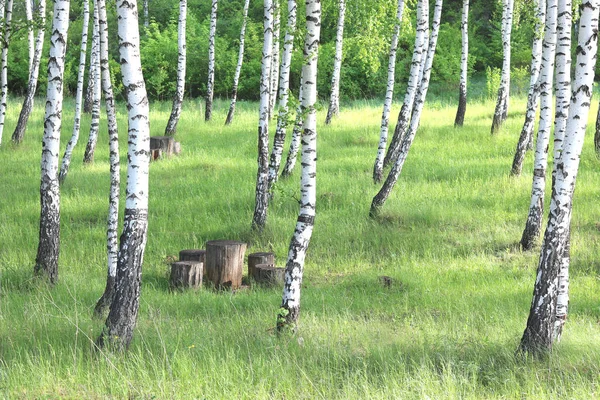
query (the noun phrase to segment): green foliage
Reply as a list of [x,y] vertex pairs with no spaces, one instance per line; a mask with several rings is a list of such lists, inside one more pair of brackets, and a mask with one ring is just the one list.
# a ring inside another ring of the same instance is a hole
[[501,81],[501,69],[497,68],[487,67],[486,70],[486,88],[487,98],[491,99],[495,98],[499,89]]

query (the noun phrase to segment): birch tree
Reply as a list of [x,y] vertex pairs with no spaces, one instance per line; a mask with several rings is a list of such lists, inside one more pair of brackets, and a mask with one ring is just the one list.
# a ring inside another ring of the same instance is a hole
[[41,58],[44,40],[46,18],[45,14],[46,8],[46,0],[39,0],[37,11],[38,20],[40,21],[40,25],[37,34],[34,54],[32,62],[31,72],[29,76],[29,80],[24,101],[22,106],[17,124],[12,136],[12,141],[16,143],[22,142],[29,117],[33,108],[35,94],[37,87],[38,77]]
[[[41,173],[41,183],[40,187],[41,203],[39,240],[34,274],[44,276],[52,285],[58,282],[58,261],[60,245],[60,197],[58,175],[63,99],[63,83],[68,26],[69,22],[69,0],[54,0],[53,18],[50,51],[48,63],[48,81],[44,125],[44,132],[42,142]],[[42,0],[39,7],[43,7],[43,0]]]
[[226,119],[225,125],[229,125],[233,120],[237,99],[237,95],[240,75],[244,57],[245,37],[246,28],[248,16],[248,12],[249,4],[250,0],[245,0],[243,11],[243,16],[241,29],[240,36],[240,40],[238,60],[235,71],[232,92],[231,101],[228,113]]
[[462,127],[464,122],[464,117],[466,112],[467,100],[467,85],[468,63],[468,24],[469,0],[463,0],[462,17],[461,25],[462,41],[461,64],[459,91],[459,102],[457,112],[454,123],[455,127]]
[[395,26],[390,45],[390,50],[388,64],[387,86],[382,115],[380,131],[380,139],[373,172],[373,178],[375,183],[379,183],[382,179],[383,167],[383,161],[387,144],[389,122],[389,118],[393,97],[395,81],[395,70],[397,49],[404,8],[404,0],[398,0]]
[[179,7],[178,32],[178,55],[177,78],[177,84],[176,91],[173,102],[172,109],[165,131],[165,135],[170,136],[175,135],[177,126],[181,113],[183,99],[185,91],[186,65],[186,31],[187,9],[187,0],[179,0]]
[[304,266],[306,251],[310,242],[314,225],[316,200],[317,129],[315,104],[317,100],[317,89],[316,84],[317,76],[318,47],[320,39],[321,15],[321,7],[320,0],[306,0],[306,23],[307,27],[304,45],[304,62],[302,70],[302,87],[303,85],[302,109],[306,116],[303,127],[302,140],[302,168],[300,209],[295,229],[290,244],[286,265],[282,301],[277,318],[277,328],[279,332],[289,328],[296,329],[300,308],[300,300]]
[[33,66],[35,50],[35,39],[33,23],[32,0],[25,0],[25,11],[27,23],[28,37],[28,72],[30,77],[33,70]]
[[269,109],[269,118],[273,117],[278,90],[278,82],[280,63],[280,35],[281,19],[280,0],[273,0],[274,8],[273,33],[273,46],[271,62],[270,86]]
[[527,324],[518,350],[535,355],[542,355],[552,350],[556,335],[557,299],[559,291],[559,259],[564,256],[567,249],[572,203],[589,112],[597,53],[597,39],[599,8],[599,0],[583,0],[580,6],[580,18],[578,43],[576,54],[575,78],[571,98],[563,146],[556,168],[555,182],[550,205],[550,211],[539,260],[531,305]]
[[553,81],[557,31],[557,0],[547,0],[546,22],[543,43],[542,62],[539,81],[540,99],[540,118],[538,130],[534,165],[532,189],[529,211],[524,231],[520,243],[524,250],[528,250],[532,248],[539,237],[541,229],[548,157],[548,150],[552,120]]
[[138,313],[143,256],[147,238],[148,204],[149,143],[150,139],[149,118],[149,105],[141,65],[137,1],[117,0],[119,50],[123,83],[125,90],[128,113],[128,159],[126,201],[123,230],[118,254],[116,288],[104,329],[97,342],[100,347],[107,344],[116,349],[125,349],[130,344]]
[[281,174],[282,178],[288,177],[292,173],[296,163],[298,150],[299,150],[302,131],[304,120],[302,109],[302,95],[303,97],[302,89],[302,85],[300,85],[298,100],[299,103],[297,107],[295,121],[291,139],[290,146],[286,162]]
[[88,113],[92,113],[92,107],[94,96],[94,84],[95,70],[94,55],[99,53],[99,33],[96,28],[92,23],[92,36],[90,58],[89,69],[86,93],[84,99],[83,112]]
[[215,41],[217,18],[217,12],[218,0],[212,0],[210,24],[209,36],[208,59],[208,76],[206,100],[205,111],[205,121],[210,121],[212,117],[212,113],[214,90],[215,57]]
[[532,139],[533,133],[535,116],[539,101],[539,91],[538,82],[540,71],[542,52],[542,43],[544,32],[546,9],[546,0],[538,0],[537,15],[533,41],[532,46],[532,58],[530,70],[531,72],[526,114],[525,119],[517,145],[510,175],[517,176],[521,174],[523,163],[528,146]]
[[330,124],[333,117],[337,116],[339,113],[339,94],[343,45],[343,38],[345,17],[346,5],[345,0],[339,0],[339,11],[337,28],[334,65],[331,86],[331,92],[329,106],[325,122],[326,124]]
[[513,16],[514,0],[503,0],[502,31],[503,55],[503,61],[500,86],[498,92],[497,100],[492,124],[491,133],[493,134],[497,132],[507,116],[509,104],[510,78],[511,43],[512,20]]
[[149,0],[143,0],[143,4],[144,22],[144,27],[147,28],[148,28],[149,24]]
[[88,141],[84,154],[83,163],[92,163],[94,159],[94,155],[99,132],[100,118],[101,96],[100,56],[99,31],[99,17],[97,0],[95,0],[95,3],[93,19],[93,29],[97,38],[96,48],[92,48],[92,54],[90,60],[91,65],[90,72],[92,75],[92,86],[91,91],[92,95],[91,122]]
[[7,106],[8,82],[7,71],[8,49],[11,38],[12,30],[12,18],[13,0],[6,0],[4,16],[4,22],[5,20],[4,28],[2,32],[2,48],[0,56],[0,114],[0,145],[2,144],[2,140]]
[[284,40],[283,55],[281,62],[281,66],[279,80],[279,111],[276,130],[274,137],[273,147],[270,158],[269,171],[269,185],[268,190],[271,191],[272,186],[277,180],[279,172],[287,128],[289,113],[288,103],[289,99],[290,73],[294,38],[296,26],[296,15],[297,7],[296,0],[288,0],[288,18]]

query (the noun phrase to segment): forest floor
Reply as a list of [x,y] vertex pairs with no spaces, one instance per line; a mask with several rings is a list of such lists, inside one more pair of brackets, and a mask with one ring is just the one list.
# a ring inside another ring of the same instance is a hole
[[[526,323],[539,251],[521,252],[518,245],[529,205],[533,154],[529,152],[522,177],[509,177],[513,153],[523,120],[524,98],[512,100],[508,121],[497,136],[490,136],[493,102],[469,104],[464,129],[453,128],[455,105],[429,102],[402,175],[378,219],[368,218],[369,203],[379,188],[372,183],[372,168],[378,142],[381,105],[379,101],[344,104],[342,115],[329,126],[324,126],[325,107],[319,113],[317,219],[307,258],[299,331],[295,336],[276,337],[273,330],[282,290],[253,287],[233,294],[205,290],[174,294],[167,289],[169,264],[182,248],[202,248],[208,239],[235,239],[250,242],[248,252],[275,251],[278,266],[283,266],[298,210],[299,170],[277,186],[263,235],[250,232],[256,174],[257,104],[241,103],[233,125],[223,126],[228,103],[217,102],[212,123],[204,123],[198,103],[186,102],[177,137],[184,149],[180,156],[151,163],[149,234],[145,256],[140,315],[131,348],[125,355],[95,350],[93,344],[104,322],[92,319],[93,307],[104,289],[106,272],[106,222],[109,182],[108,148],[104,121],[93,166],[81,164],[90,118],[85,116],[82,134],[67,180],[61,188],[61,242],[59,283],[54,289],[32,279],[39,225],[39,172],[43,111],[40,98],[23,143],[15,147],[9,142],[20,104],[11,100],[0,158],[0,260],[1,272],[0,325],[0,393],[6,398],[152,398],[261,399],[474,398],[587,399],[600,396],[600,281],[600,165],[593,152],[591,119],[582,161],[573,214],[570,315],[562,339],[550,357],[542,361],[517,359],[514,354]],[[171,107],[167,102],[152,104],[152,135],[161,135]],[[71,134],[73,106],[67,103],[61,150]],[[119,116],[122,160],[126,160],[126,121],[123,107]],[[383,274],[394,278],[388,289],[377,278]],[[123,193],[127,173],[122,167]]]

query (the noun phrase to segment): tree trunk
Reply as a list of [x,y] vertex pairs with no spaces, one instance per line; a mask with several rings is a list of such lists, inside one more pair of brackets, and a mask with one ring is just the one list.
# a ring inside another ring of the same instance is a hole
[[281,68],[279,82],[279,111],[276,132],[274,136],[274,140],[273,147],[270,158],[269,173],[269,185],[268,190],[271,192],[272,187],[277,180],[279,173],[289,115],[289,109],[288,105],[289,95],[289,81],[293,48],[293,44],[296,25],[296,16],[297,6],[295,0],[288,0],[288,18],[284,42],[284,51],[281,64]]
[[[428,89],[432,66],[436,48],[442,9],[442,0],[436,0],[432,25],[432,29],[426,56],[425,65],[423,71],[423,76],[418,88],[414,106],[410,121],[410,125],[402,142],[399,154],[397,159],[380,191],[373,199],[370,210],[370,214],[372,217],[376,216],[387,199],[397,180],[400,174],[417,131],[420,122],[420,118],[424,105]],[[423,0],[421,17],[428,21],[429,7],[428,0]]]
[[277,286],[281,287],[284,285],[285,277],[285,268],[278,268],[272,265],[268,264],[258,264],[255,266],[253,278],[256,283],[262,284],[268,286]]
[[567,254],[568,239],[572,202],[588,117],[593,84],[597,50],[597,37],[599,10],[598,0],[584,0],[580,7],[581,12],[575,76],[562,152],[556,168],[556,177],[550,205],[550,211],[537,271],[532,300],[527,324],[518,350],[537,356],[545,354],[552,350],[556,331],[557,305],[559,289],[560,259]]
[[269,107],[269,118],[273,117],[278,90],[278,82],[280,63],[280,31],[281,21],[280,0],[273,0],[274,8],[273,33],[273,48],[271,62],[270,88]]
[[320,0],[306,0],[306,34],[304,44],[304,63],[302,69],[302,83],[303,87],[302,106],[302,113],[307,116],[304,121],[302,140],[302,168],[300,209],[294,233],[291,239],[285,271],[284,284],[281,306],[277,318],[277,330],[280,332],[288,328],[296,329],[300,308],[300,299],[306,251],[309,245],[314,225],[316,201],[317,132],[316,106],[317,96],[317,90],[316,86],[317,78],[318,48],[320,39],[321,17],[321,5]]
[[285,165],[281,175],[282,178],[288,177],[292,173],[296,163],[297,155],[300,145],[301,136],[303,127],[304,117],[302,111],[301,105],[302,99],[302,86],[301,84],[298,98],[299,104],[296,111],[296,117],[291,140],[290,147]]
[[189,288],[196,289],[200,288],[202,286],[203,276],[203,262],[195,261],[179,261],[171,264],[171,270],[169,282],[172,290],[180,289],[180,290]]
[[4,28],[2,34],[3,37],[1,54],[0,59],[1,66],[0,79],[0,92],[1,90],[0,99],[0,146],[2,141],[7,105],[8,84],[7,71],[8,48],[11,37],[11,33],[12,25],[11,26],[12,16],[13,0],[6,0],[6,6],[4,18],[5,22]]
[[33,23],[32,0],[25,0],[25,10],[27,23],[28,37],[28,75],[30,78],[33,71],[34,56],[36,47],[35,43],[35,39]]
[[94,6],[93,30],[97,36],[97,40],[95,50],[92,47],[91,65],[90,72],[92,75],[92,97],[91,122],[88,142],[84,154],[83,163],[92,163],[94,160],[94,155],[99,132],[101,99],[101,83],[99,33],[99,21],[98,4],[96,0]]
[[[58,261],[60,245],[60,197],[58,177],[61,126],[62,122],[61,118],[63,103],[63,83],[68,26],[69,22],[69,0],[54,0],[52,32],[48,67],[48,80],[44,126],[44,133],[42,141],[41,182],[40,190],[41,202],[39,241],[34,273],[48,279],[51,284],[57,283],[58,277]],[[44,7],[43,0],[40,3],[40,7]]]
[[459,102],[454,124],[455,127],[462,127],[464,122],[464,117],[466,112],[467,100],[467,88],[468,60],[468,22],[469,0],[463,0],[462,21],[461,25],[462,39],[461,69],[459,92]]
[[232,91],[232,96],[230,106],[226,120],[225,125],[229,125],[233,120],[236,105],[238,88],[242,65],[244,56],[245,36],[248,15],[249,1],[251,0],[245,0],[243,12],[243,17],[241,30],[240,37],[240,43],[239,50],[238,61],[235,72]]
[[548,150],[552,120],[553,83],[557,32],[557,0],[547,0],[547,7],[546,22],[543,45],[542,63],[539,82],[540,96],[540,118],[537,139],[530,206],[525,228],[521,240],[521,245],[524,250],[530,250],[535,244],[539,237],[541,230],[548,158]]
[[206,100],[205,115],[205,121],[210,121],[212,117],[213,100],[214,92],[215,55],[215,41],[217,18],[217,12],[218,0],[212,0],[211,14],[209,35],[208,58],[208,76]]
[[143,0],[143,4],[144,22],[144,27],[147,28],[148,28],[149,24],[149,0]]
[[259,252],[255,253],[249,254],[248,259],[248,277],[255,277],[255,267],[260,264],[274,266],[275,262],[274,254],[269,252]]
[[261,232],[266,223],[269,196],[268,193],[268,161],[269,139],[268,137],[270,88],[269,87],[271,68],[272,46],[273,4],[273,0],[264,0],[264,38],[262,58],[262,67],[260,85],[260,104],[258,134],[258,167],[255,200],[255,206],[252,224],[252,228]]
[[532,59],[530,69],[531,73],[527,104],[527,109],[524,123],[521,132],[515,153],[511,171],[511,176],[517,176],[521,174],[523,162],[531,140],[532,142],[535,116],[539,101],[539,87],[538,82],[540,71],[542,52],[542,42],[545,23],[546,7],[546,0],[538,0],[538,5],[537,16],[533,42],[532,47]]
[[336,39],[336,49],[332,79],[330,101],[325,123],[330,124],[333,117],[337,116],[339,113],[339,96],[342,58],[343,44],[343,37],[346,5],[345,0],[339,0],[339,10]]
[[39,70],[44,40],[46,19],[45,15],[46,5],[46,0],[39,0],[38,7],[38,18],[40,22],[40,27],[37,34],[34,54],[26,95],[22,106],[17,124],[12,136],[12,141],[16,143],[22,142],[29,117],[33,108],[35,94],[37,86]]
[[86,93],[84,99],[83,112],[88,113],[92,113],[92,107],[94,96],[94,79],[95,73],[94,54],[99,53],[99,49],[100,43],[99,33],[92,24],[92,38],[91,45],[90,60]]
[[383,171],[383,161],[385,154],[387,143],[389,121],[389,117],[393,100],[393,96],[395,83],[395,72],[397,48],[404,7],[404,0],[398,0],[396,18],[396,22],[390,46],[390,50],[388,63],[387,86],[382,115],[379,144],[373,172],[373,179],[375,183],[381,182]]
[[205,264],[207,281],[211,282],[216,288],[225,288],[233,290],[238,289],[241,285],[242,281],[244,257],[247,246],[246,243],[226,240],[216,240],[206,242]]
[[117,0],[119,49],[123,82],[125,89],[128,113],[128,168],[124,228],[121,236],[117,267],[117,273],[115,293],[105,327],[97,342],[101,347],[107,344],[116,349],[121,350],[127,348],[131,341],[138,313],[143,256],[147,238],[148,204],[149,140],[149,107],[140,59],[138,13],[136,1]]
[[507,117],[508,109],[510,85],[511,34],[512,28],[512,23],[514,0],[503,0],[502,34],[503,50],[503,62],[500,86],[498,92],[497,101],[492,124],[491,133],[494,134],[498,131],[504,121]]
[[599,105],[598,111],[597,113],[595,129],[594,141],[594,145],[596,153],[597,156],[600,157],[600,103]]
[[165,135],[170,136],[175,135],[177,126],[181,113],[183,99],[185,91],[186,61],[186,30],[187,8],[187,0],[180,0],[178,27],[178,55],[177,78],[177,87],[173,102],[172,109],[165,131]]

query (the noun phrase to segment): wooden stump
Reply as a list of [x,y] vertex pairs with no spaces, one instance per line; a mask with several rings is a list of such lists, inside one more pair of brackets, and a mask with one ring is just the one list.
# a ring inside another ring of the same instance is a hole
[[150,139],[150,149],[154,158],[154,154],[155,156],[154,150],[160,150],[161,152],[156,154],[158,157],[165,156],[169,157],[175,154],[175,142],[173,137],[169,136],[151,136]]
[[219,240],[215,241],[210,241],[206,243],[205,265],[207,281],[211,282],[215,287],[220,289],[227,288],[233,290],[238,289],[241,285],[242,281],[243,265],[245,252],[247,247],[246,243],[226,240]]
[[182,290],[188,288],[198,289],[202,285],[203,275],[203,262],[195,261],[179,261],[172,264],[171,265],[170,285],[171,289],[178,289]]
[[268,264],[259,264],[254,267],[255,269],[255,273],[254,278],[257,283],[263,284],[271,286],[283,286],[284,282],[285,270],[284,268],[278,268]]
[[199,261],[203,263],[205,262],[205,255],[206,251],[202,249],[187,249],[185,250],[181,250],[179,253],[179,260],[182,261]]
[[174,144],[173,151],[175,155],[177,155],[181,153],[181,143],[179,142],[174,142]]
[[162,150],[160,149],[152,149],[151,152],[151,161],[153,161],[161,158],[162,154]]
[[248,276],[256,280],[255,271],[255,266],[259,264],[264,264],[268,265],[273,266],[275,265],[274,254],[267,252],[256,252],[248,255]]

